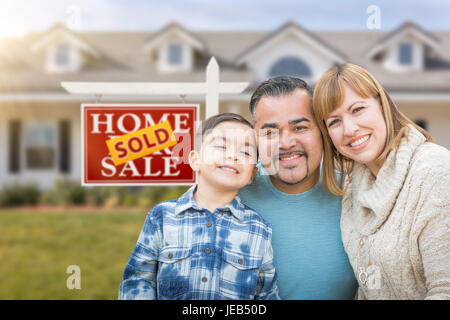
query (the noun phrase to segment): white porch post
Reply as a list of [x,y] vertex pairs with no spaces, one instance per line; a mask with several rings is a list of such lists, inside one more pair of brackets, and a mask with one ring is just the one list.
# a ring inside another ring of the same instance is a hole
[[206,101],[205,103],[206,107],[205,114],[205,118],[208,118],[219,113],[219,67],[216,60],[213,56],[209,62],[206,69]]

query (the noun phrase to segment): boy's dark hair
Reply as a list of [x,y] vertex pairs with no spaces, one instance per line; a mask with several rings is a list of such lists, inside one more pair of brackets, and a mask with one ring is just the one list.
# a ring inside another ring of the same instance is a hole
[[249,106],[250,112],[252,116],[253,124],[255,121],[255,112],[256,106],[262,97],[266,96],[275,97],[285,95],[291,93],[297,89],[301,89],[307,92],[311,99],[311,109],[312,107],[312,101],[313,91],[311,87],[303,80],[299,78],[291,76],[277,76],[267,80],[263,82],[258,86],[254,92],[251,97]]
[[252,129],[254,128],[251,123],[239,114],[231,113],[224,113],[222,114],[214,115],[203,121],[198,127],[196,133],[194,148],[195,151],[200,151],[201,145],[202,145],[202,141],[212,130],[214,128],[219,124],[226,121],[233,121],[242,123],[248,126]]

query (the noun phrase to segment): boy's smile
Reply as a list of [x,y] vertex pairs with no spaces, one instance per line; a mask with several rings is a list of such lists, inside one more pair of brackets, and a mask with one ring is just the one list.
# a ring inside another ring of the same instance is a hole
[[232,166],[228,165],[222,165],[224,166],[219,166],[219,168],[231,174],[239,174],[239,170]]

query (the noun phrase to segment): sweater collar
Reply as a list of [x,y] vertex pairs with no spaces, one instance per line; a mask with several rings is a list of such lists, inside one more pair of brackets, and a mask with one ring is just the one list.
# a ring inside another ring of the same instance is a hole
[[397,151],[393,150],[389,153],[385,162],[379,171],[376,179],[364,164],[355,163],[352,175],[352,209],[356,225],[362,235],[370,235],[377,231],[379,227],[383,224],[390,214],[395,204],[397,198],[402,188],[410,167],[410,163],[414,153],[417,148],[427,140],[415,127],[409,126],[408,133],[401,141]]

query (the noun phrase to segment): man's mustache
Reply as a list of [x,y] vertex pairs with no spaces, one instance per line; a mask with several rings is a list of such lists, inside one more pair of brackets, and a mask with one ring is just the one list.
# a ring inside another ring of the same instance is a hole
[[272,157],[277,160],[281,157],[285,156],[289,156],[293,154],[299,154],[304,155],[307,159],[308,157],[308,153],[303,149],[294,149],[296,150],[284,151],[279,152]]

